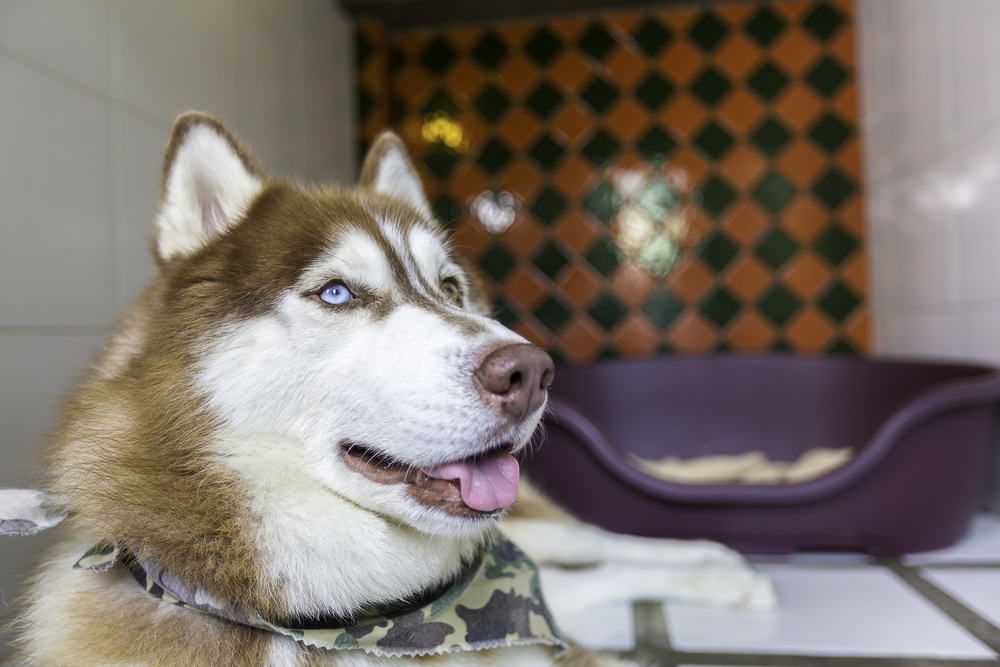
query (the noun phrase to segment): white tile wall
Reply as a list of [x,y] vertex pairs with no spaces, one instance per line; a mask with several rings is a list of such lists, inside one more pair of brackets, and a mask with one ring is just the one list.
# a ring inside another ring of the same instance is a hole
[[882,353],[955,358],[1000,363],[1000,84],[1000,3],[990,0],[858,0],[859,53],[868,210],[870,225],[871,289],[877,351]]
[[[349,182],[354,172],[352,41],[348,24],[331,0],[34,0],[0,2],[0,426],[0,487],[26,485],[32,481],[30,461],[39,439],[52,427],[54,405],[99,344],[115,317],[152,273],[147,238],[156,202],[162,155],[174,116],[190,108],[216,113],[254,148],[264,165],[276,172],[315,181]],[[0,618],[36,548],[45,538],[0,541]]]

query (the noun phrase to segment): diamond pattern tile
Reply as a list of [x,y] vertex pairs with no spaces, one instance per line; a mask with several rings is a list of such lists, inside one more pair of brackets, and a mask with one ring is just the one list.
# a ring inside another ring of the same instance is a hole
[[[590,15],[523,19],[488,26],[389,31],[374,21],[358,24],[355,37],[358,132],[362,150],[392,118],[418,165],[434,211],[481,268],[500,321],[550,350],[559,363],[584,363],[606,357],[719,351],[782,350],[856,354],[869,350],[865,265],[865,247],[854,54],[854,10],[850,0],[736,1],[715,7],[662,5]],[[470,201],[481,191],[512,193],[521,210],[510,229],[495,234],[470,215]],[[433,121],[452,132],[429,141],[423,124]]]

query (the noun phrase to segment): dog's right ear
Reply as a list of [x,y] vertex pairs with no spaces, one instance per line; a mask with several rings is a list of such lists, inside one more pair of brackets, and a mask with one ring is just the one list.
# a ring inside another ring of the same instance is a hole
[[263,178],[257,164],[236,138],[213,117],[199,113],[187,113],[176,119],[164,161],[159,208],[156,218],[156,252],[160,261],[168,261],[176,257],[189,255],[239,221],[262,187]]

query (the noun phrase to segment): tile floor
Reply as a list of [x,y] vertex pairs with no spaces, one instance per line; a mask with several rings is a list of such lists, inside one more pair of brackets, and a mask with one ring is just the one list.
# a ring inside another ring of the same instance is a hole
[[984,514],[977,517],[967,537],[950,549],[878,561],[861,555],[817,554],[752,559],[776,581],[780,597],[779,609],[768,613],[739,612],[639,601],[561,621],[565,632],[592,647],[619,652],[644,664],[661,666],[710,665],[791,667],[859,667],[869,665],[892,667],[972,666],[1000,664],[1000,516]]

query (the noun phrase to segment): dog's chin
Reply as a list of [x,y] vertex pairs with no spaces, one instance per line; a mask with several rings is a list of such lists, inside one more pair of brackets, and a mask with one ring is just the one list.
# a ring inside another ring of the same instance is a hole
[[[499,518],[506,510],[509,504],[486,511],[470,507],[463,498],[459,480],[432,477],[418,467],[395,459],[371,447],[351,441],[345,441],[340,444],[340,456],[348,468],[379,484],[390,485],[407,484],[407,495],[419,505],[459,519],[478,521]],[[510,452],[513,448],[510,444],[490,449],[477,456],[481,457],[500,452]]]

